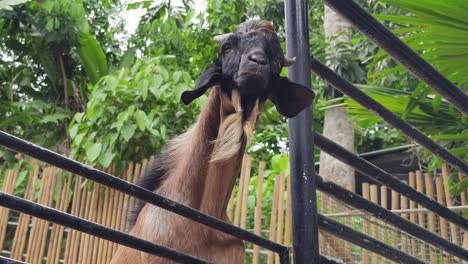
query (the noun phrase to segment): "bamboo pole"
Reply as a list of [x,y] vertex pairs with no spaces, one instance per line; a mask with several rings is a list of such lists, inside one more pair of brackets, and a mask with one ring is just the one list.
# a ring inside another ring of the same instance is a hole
[[292,225],[292,210],[291,191],[291,176],[287,176],[287,201],[286,214],[285,227],[284,244],[285,246],[289,246],[291,245]]
[[[56,226],[56,224],[52,224],[52,229],[49,240],[49,244],[47,252],[47,258],[46,263],[52,263],[53,259],[53,255],[55,256],[56,249],[57,235],[58,230]],[[58,196],[58,199],[55,205],[55,209],[59,209],[61,206],[63,202],[62,195],[63,197],[64,188],[65,184],[63,184],[63,180],[64,181],[62,177],[59,177],[57,183],[57,187],[60,192]]]
[[[377,185],[376,185],[372,184],[374,185],[370,185],[370,198],[373,203],[378,205],[379,204],[378,197],[378,192]],[[374,224],[373,227],[372,234],[374,238],[378,239],[378,235],[379,231],[378,225]],[[379,255],[375,254],[372,254],[372,263],[379,263]]]
[[[110,197],[108,210],[109,210],[108,214],[108,218],[105,226],[112,227],[112,220],[114,217],[114,210],[115,198],[116,190],[112,189],[110,191]],[[110,263],[112,256],[112,250],[114,242],[106,241],[107,243],[105,263]],[[112,168],[112,174],[114,174],[115,170],[116,169]]]
[[[118,218],[118,223],[117,225],[119,230],[125,232],[124,227],[124,223],[125,223],[128,216],[127,213],[127,209],[125,205],[125,198],[127,195],[123,193],[120,193],[119,202],[119,209],[120,211],[118,215],[119,219]],[[131,182],[132,177],[134,168],[134,164],[132,161],[128,166],[124,179],[128,182]],[[146,166],[147,161],[146,160],[145,167],[146,168],[147,164]]]
[[[284,223],[284,194],[285,190],[284,173],[279,174],[279,181],[278,204],[278,212],[277,223],[276,238],[276,242],[282,244],[283,239]],[[275,263],[278,264],[280,263],[279,256],[280,255],[276,254],[275,259]]]
[[[108,187],[104,187],[104,206],[102,214],[102,224],[105,225],[107,221],[108,215],[108,207],[110,196],[110,190]],[[98,256],[98,263],[105,263],[105,259],[107,246],[107,241],[103,239],[101,239],[99,245],[100,251],[99,249]]]
[[[81,233],[81,239],[78,258],[78,263],[86,263],[87,250],[89,242],[89,235],[85,233]],[[83,218],[89,220],[90,217],[91,205],[93,198],[92,191],[88,189],[90,188],[87,186],[83,188],[85,190],[87,199],[85,205]]]
[[[409,248],[408,237],[405,233],[401,232],[401,249],[405,252],[409,252]],[[408,198],[405,196],[401,195],[400,198],[400,209],[404,210],[407,209],[408,209]],[[408,219],[408,214],[404,213],[400,215],[403,218]]]
[[[29,214],[20,214],[18,222],[18,228],[17,228],[14,236],[12,248],[11,252],[11,258],[19,260],[23,260],[23,253],[25,249],[26,240],[29,227],[29,222],[31,218]],[[34,197],[37,180],[40,168],[38,164],[34,161],[33,166],[34,168],[32,173],[29,178],[24,198],[31,201]]]
[[[417,170],[416,173],[416,187],[418,192],[423,193],[424,193],[424,180],[421,171]],[[428,259],[427,250],[427,244],[421,241],[419,245],[421,255],[420,255],[423,260],[427,260]],[[422,212],[418,213],[418,223],[421,227],[425,228],[425,217],[426,213]],[[416,208],[423,208],[422,206],[418,204]]]
[[[91,196],[90,209],[88,216],[88,220],[96,222],[97,204],[99,186],[95,183],[91,192]],[[94,245],[94,236],[90,235],[87,235],[85,241],[86,245],[85,252],[85,263],[91,263],[92,259],[92,253]]]
[[251,174],[251,158],[247,156],[245,167],[244,177],[243,184],[242,201],[240,227],[244,229],[246,228],[247,215],[248,209],[248,198],[249,186]]
[[[260,160],[258,169],[257,188],[256,204],[255,211],[254,234],[259,235],[260,237],[261,223],[262,218],[263,186],[264,174],[265,164],[262,160],[261,162]],[[259,248],[258,244],[253,246],[253,251],[252,264],[258,264],[260,255],[259,254]],[[230,202],[230,204],[232,200],[231,198]]]
[[[443,177],[436,177],[436,196],[438,201],[441,205],[446,206],[445,192],[444,190]],[[445,218],[440,217],[440,233],[443,238],[448,240],[448,224]]]
[[[363,183],[362,186],[362,194],[363,198],[370,200],[370,188],[369,183]],[[369,253],[367,250],[363,249],[362,258],[362,263],[365,264],[369,264]],[[366,221],[365,220],[363,224],[364,232],[365,234],[369,234],[369,223]]]
[[[409,175],[409,185],[414,189],[416,189],[416,176],[414,172],[410,172]],[[416,255],[418,251],[417,246],[416,240],[410,238],[410,244],[411,250],[413,255]],[[417,214],[415,213],[410,213],[410,221],[416,224],[417,222]],[[416,209],[416,202],[415,202],[412,200],[410,200],[410,205],[409,203],[410,209]]]
[[[102,187],[99,183],[94,183],[93,192],[95,192],[95,199],[94,206],[95,210],[94,212],[93,221],[97,223],[101,223],[102,211],[101,212],[102,206]],[[90,262],[88,263],[97,263],[97,253],[99,249],[99,241],[100,239],[94,236],[90,236],[90,242],[92,245],[89,250],[89,254]]]
[[[27,262],[31,262],[34,255],[33,248],[34,243],[31,242],[35,240],[36,242],[39,225],[38,223],[39,219],[37,218],[32,218],[31,223],[31,228],[27,246],[26,250],[26,254],[25,261]],[[44,197],[43,193],[45,192],[44,190],[48,184],[47,185],[48,178],[43,175],[47,172],[42,171],[42,177],[40,183],[40,187],[38,199],[37,198],[37,203],[43,203]]]
[[[85,218],[86,206],[88,198],[87,193],[87,180],[83,180],[81,185],[84,186],[80,188],[80,196],[81,200],[79,204],[76,206],[78,206],[78,210],[77,212],[79,217]],[[74,234],[76,235],[74,245],[72,259],[72,263],[80,263],[82,262],[78,262],[79,253],[82,246],[83,238],[84,234],[78,231]]]
[[[99,190],[98,207],[97,222],[101,224],[103,223],[103,212],[105,207],[104,200],[105,197],[104,192],[104,187],[101,185],[99,185]],[[99,263],[100,258],[100,253],[102,250],[103,243],[103,239],[99,238],[97,238],[95,242],[93,253],[92,252],[94,263]]]
[[[436,177],[435,181],[436,185],[436,194],[437,200],[441,205],[446,206],[444,187],[443,181],[443,177]],[[440,234],[443,238],[448,240],[449,239],[448,232],[448,224],[445,218],[439,217],[439,221],[440,227],[439,225],[440,230]],[[445,258],[444,256],[443,260],[444,259],[443,263],[446,263]]]
[[[30,242],[33,243],[33,254],[30,262],[37,263],[42,263],[43,257],[44,259],[44,254],[46,239],[48,232],[48,228],[50,223],[47,221],[38,219],[37,223],[38,225],[36,236],[36,238]],[[44,193],[41,193],[43,196],[42,204],[46,206],[51,207],[53,200],[53,196],[55,192],[56,176],[56,169],[53,167],[49,167],[44,169],[44,176],[47,180],[43,181],[45,185],[43,189]]]
[[[466,205],[467,197],[467,193],[468,192],[464,191],[460,193],[460,200],[462,205]],[[458,175],[459,180],[462,181],[464,178],[464,174],[461,172],[459,172]]]
[[[275,186],[273,196],[271,213],[270,218],[269,239],[273,241],[275,240],[276,236],[276,230],[275,225],[277,222],[277,210],[278,206],[279,186],[279,176],[275,176]],[[274,257],[274,253],[270,251],[268,254],[267,260],[267,264],[273,264]]]
[[246,162],[248,156],[246,155],[244,155],[242,162],[242,164],[239,182],[237,195],[235,212],[234,223],[235,226],[239,226],[240,224],[240,219],[242,202],[242,198],[244,183],[244,176],[245,172]]
[[[432,176],[430,173],[426,173],[425,176],[425,180],[426,194],[429,198],[434,199],[434,195],[435,191],[434,190],[434,186]],[[430,232],[436,233],[436,217],[434,213],[433,212],[429,212],[428,217],[428,228]],[[437,254],[435,250],[432,246],[429,246],[430,250],[430,257],[431,263],[437,263]]]
[[[120,230],[121,224],[123,220],[123,213],[124,215],[123,208],[123,203],[124,195],[122,192],[118,191],[116,193],[116,204],[114,207],[115,216],[114,217],[115,221],[113,221],[113,223],[112,227],[117,230]],[[124,173],[121,178],[125,180],[125,179],[129,178],[129,174],[131,175],[133,168],[133,163],[129,163]],[[118,245],[118,244],[114,243],[112,247],[111,254],[112,257],[117,249]]]
[[[2,207],[0,209],[0,252],[3,247],[3,244],[5,239],[8,221],[10,209]],[[12,170],[8,170],[7,173],[3,188],[3,192],[13,194],[19,170],[19,168],[17,168]]]
[[[399,209],[399,197],[400,197],[399,193],[393,190],[391,192],[391,197],[392,199],[391,204],[391,208],[392,210],[396,210]],[[393,229],[392,235],[392,239],[393,245],[395,248],[400,248],[400,246],[398,240],[398,236],[397,232]]]
[[[52,224],[52,231],[50,241],[50,245],[48,249],[47,258],[47,263],[59,263],[60,256],[61,250],[61,243],[63,239],[64,226],[56,224]],[[66,182],[64,177],[63,179],[62,186],[60,194],[60,199],[56,205],[56,209],[60,210],[65,212],[67,208],[68,204],[68,198],[72,180],[70,177]]]
[[[381,185],[380,188],[381,195],[380,204],[382,208],[388,209],[388,195],[387,188],[385,185]],[[388,232],[387,228],[384,228],[383,233],[383,239],[385,243],[388,243]],[[385,263],[389,262],[386,258],[382,258],[383,263]]]
[[[458,231],[459,231],[459,229],[456,224],[450,223],[450,231],[451,241],[456,244],[459,245],[461,244]],[[443,163],[442,166],[441,171],[442,169],[443,182],[446,183],[448,182],[449,172],[450,169],[446,163]],[[454,205],[453,203],[454,197],[452,197],[448,188],[444,188],[445,193],[446,205],[449,207]],[[460,263],[463,261],[459,258],[455,258],[453,263]]]
[[[451,237],[452,242],[459,245],[460,243],[459,237],[458,234],[458,229],[456,225],[451,223],[450,225]],[[444,188],[446,201],[446,205],[450,207],[451,206],[453,206],[453,201],[454,197],[452,197],[448,189],[449,188]],[[442,164],[442,172],[444,183],[448,182],[449,173],[449,169],[446,163]]]
[[[72,258],[72,253],[74,246],[76,238],[76,230],[69,229],[67,236],[67,240],[66,245],[64,256],[64,263],[73,263]],[[78,213],[78,205],[77,205],[81,199],[81,194],[80,190],[81,182],[81,177],[77,177],[73,175],[70,176],[75,178],[75,184],[73,194],[71,209],[71,214],[76,216]]]
[[[44,228],[46,221],[39,219],[34,219],[35,224],[33,225],[34,230],[33,234],[34,234],[33,238],[29,240],[30,248],[27,254],[27,262],[37,263],[41,261],[40,251],[42,244],[42,239],[44,232]],[[41,183],[40,196],[38,203],[48,206],[48,202],[51,191],[53,193],[51,172],[50,168],[44,168],[43,173],[43,179]]]

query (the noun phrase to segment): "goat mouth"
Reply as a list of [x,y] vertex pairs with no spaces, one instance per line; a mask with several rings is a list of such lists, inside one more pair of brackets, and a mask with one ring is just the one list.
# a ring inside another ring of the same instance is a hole
[[250,71],[243,71],[238,74],[235,80],[238,89],[242,98],[249,97],[257,97],[257,98],[261,95],[265,93],[265,90],[267,86],[268,82],[263,74],[258,74],[254,72]]

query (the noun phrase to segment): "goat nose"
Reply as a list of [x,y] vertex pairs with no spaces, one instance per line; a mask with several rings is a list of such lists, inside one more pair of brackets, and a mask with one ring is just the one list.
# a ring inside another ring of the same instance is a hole
[[265,56],[262,52],[260,52],[256,51],[258,52],[254,52],[248,55],[248,59],[251,61],[255,62],[255,63],[263,65],[267,64],[267,60]]

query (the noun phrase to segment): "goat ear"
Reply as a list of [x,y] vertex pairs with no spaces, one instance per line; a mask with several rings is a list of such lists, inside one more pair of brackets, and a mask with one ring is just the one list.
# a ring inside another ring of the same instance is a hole
[[187,105],[197,98],[201,96],[211,87],[220,81],[222,71],[221,64],[218,59],[207,66],[201,75],[196,86],[193,90],[189,91],[184,91],[181,96],[181,99],[185,105]]
[[282,77],[277,81],[274,82],[273,93],[268,97],[275,105],[279,113],[286,117],[291,118],[297,115],[301,111],[307,107],[311,105],[315,95],[313,91],[302,85],[292,82],[287,78]]

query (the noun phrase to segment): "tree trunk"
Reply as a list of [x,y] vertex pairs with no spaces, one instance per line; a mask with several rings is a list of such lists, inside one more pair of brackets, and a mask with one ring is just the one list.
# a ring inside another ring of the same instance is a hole
[[[327,109],[325,113],[323,135],[336,142],[350,151],[354,151],[354,123],[349,120],[349,117],[346,109],[341,107],[335,107],[337,108]],[[354,188],[355,179],[354,170],[350,167],[321,151],[319,174],[325,178],[331,180],[340,186]],[[329,45],[334,46],[339,42],[350,41],[350,35],[349,30],[350,26],[344,19],[325,5],[325,15],[324,20],[325,36],[328,37],[343,33],[336,39],[330,42]],[[326,87],[329,89],[328,94],[334,94],[331,87]]]
[[[345,148],[354,152],[354,124],[350,120],[346,109],[342,107],[336,107],[325,111],[323,135],[329,138]],[[355,191],[355,177],[354,170],[348,166],[322,151],[320,155],[320,161],[319,174],[326,179],[330,180],[339,185],[345,187],[351,191]],[[325,5],[324,26],[326,38],[340,34],[337,38],[329,42],[329,46],[333,47],[340,42],[349,42],[351,37],[349,32],[350,24],[332,10]],[[331,255],[340,259],[347,263],[352,261],[350,251],[341,241],[327,233],[321,232],[321,238],[331,251],[323,253]],[[322,214],[341,212],[345,210],[343,206],[331,197],[322,193]],[[339,92],[335,91],[333,87],[327,86],[327,96],[331,99],[342,95]]]

